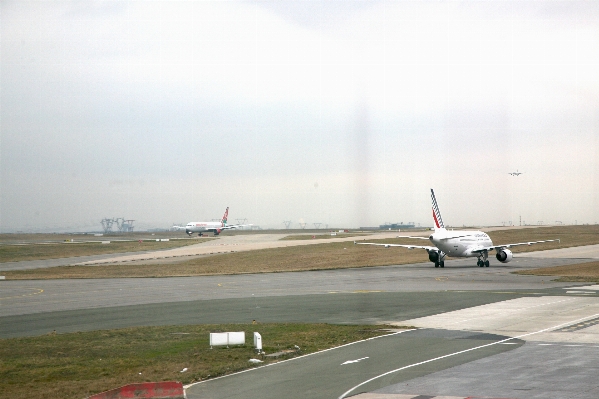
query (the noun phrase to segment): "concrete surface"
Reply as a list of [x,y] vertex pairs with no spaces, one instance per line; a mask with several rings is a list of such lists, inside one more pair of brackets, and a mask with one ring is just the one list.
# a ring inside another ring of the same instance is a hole
[[567,333],[563,331],[546,331],[529,335],[527,334],[561,325],[565,327],[577,320],[579,324],[586,320],[599,319],[599,297],[589,297],[542,296],[540,297],[526,297],[507,300],[434,315],[416,319],[405,320],[400,323],[423,328],[434,328],[481,332],[505,335],[512,337],[520,337],[528,341],[560,342],[565,343],[586,343],[599,344],[599,325],[594,325]]
[[[572,346],[568,345],[547,345],[538,342],[528,343],[511,351],[491,356],[404,382],[391,385],[374,392],[384,394],[412,394],[429,395],[437,398],[441,395],[533,399],[599,399],[599,386],[597,379],[599,372],[599,346],[595,345]],[[393,395],[379,399],[394,399]],[[372,399],[367,397],[356,396],[360,399]]]

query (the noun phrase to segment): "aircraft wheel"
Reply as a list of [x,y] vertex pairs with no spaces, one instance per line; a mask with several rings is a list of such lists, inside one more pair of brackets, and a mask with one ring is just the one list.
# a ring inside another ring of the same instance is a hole
[[441,261],[440,263],[440,267],[443,268],[444,268],[444,261]]
[[480,259],[477,263],[477,266],[482,267],[485,265],[483,263]]
[[434,264],[436,269],[437,268],[440,266],[439,263],[440,262],[435,262]]
[[484,262],[484,266],[487,267],[491,266],[490,265],[489,261],[488,260]]

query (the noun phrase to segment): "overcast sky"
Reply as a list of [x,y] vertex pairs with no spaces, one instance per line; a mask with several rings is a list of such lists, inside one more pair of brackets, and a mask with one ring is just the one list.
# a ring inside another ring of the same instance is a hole
[[[242,218],[262,227],[284,228],[284,220],[341,227],[375,226],[387,222],[410,222],[431,226],[430,188],[434,188],[445,223],[452,226],[518,224],[520,215],[525,223],[599,223],[599,1],[245,1],[106,1],[40,2],[0,1],[1,46],[0,97],[0,231],[99,230],[102,217],[133,218],[138,229],[219,218],[229,205],[231,223]],[[515,178],[507,174],[517,170],[525,173]]]

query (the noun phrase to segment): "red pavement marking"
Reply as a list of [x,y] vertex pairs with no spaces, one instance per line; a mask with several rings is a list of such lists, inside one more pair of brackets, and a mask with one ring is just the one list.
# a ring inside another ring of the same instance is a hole
[[131,384],[90,396],[88,399],[184,399],[184,390],[181,382],[171,381],[165,382],[151,382],[147,383]]

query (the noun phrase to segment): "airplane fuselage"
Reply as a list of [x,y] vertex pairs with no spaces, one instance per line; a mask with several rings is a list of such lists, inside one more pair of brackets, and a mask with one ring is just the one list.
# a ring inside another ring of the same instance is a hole
[[492,241],[488,235],[481,231],[447,231],[443,232],[436,232],[429,236],[429,240],[440,250],[448,256],[453,257],[479,257],[480,253],[472,251],[482,247],[492,247],[493,245]]
[[222,223],[218,222],[190,222],[185,226],[185,230],[187,234],[199,233],[208,232],[219,232],[223,228]]

